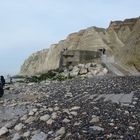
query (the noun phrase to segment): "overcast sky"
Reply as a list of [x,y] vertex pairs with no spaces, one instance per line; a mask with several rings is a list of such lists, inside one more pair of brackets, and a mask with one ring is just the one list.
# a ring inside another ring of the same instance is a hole
[[56,43],[60,40],[64,39],[70,33],[78,31],[81,29],[86,28],[92,26],[104,27],[106,28],[111,20],[122,20],[126,18],[136,17],[140,16],[140,0],[0,0],[0,75],[15,74],[19,72],[21,65],[28,56],[33,53],[44,48],[48,48],[52,44]]

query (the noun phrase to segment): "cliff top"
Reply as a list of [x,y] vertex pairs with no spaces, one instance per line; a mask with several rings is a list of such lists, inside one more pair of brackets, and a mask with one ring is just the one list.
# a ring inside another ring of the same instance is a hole
[[109,27],[107,29],[109,30],[114,29],[115,31],[119,30],[122,26],[127,26],[131,29],[132,29],[134,25],[135,25],[137,21],[140,17],[136,17],[138,18],[125,19],[124,21],[118,20],[120,21],[111,21]]

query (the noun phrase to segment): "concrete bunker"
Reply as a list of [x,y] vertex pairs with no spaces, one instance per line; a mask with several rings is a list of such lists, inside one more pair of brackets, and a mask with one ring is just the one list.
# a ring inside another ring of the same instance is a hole
[[101,56],[103,52],[99,51],[100,50],[95,51],[81,50],[70,50],[64,49],[61,53],[60,67],[62,68],[63,67],[74,66],[80,63],[84,63],[97,62],[99,63],[101,60]]

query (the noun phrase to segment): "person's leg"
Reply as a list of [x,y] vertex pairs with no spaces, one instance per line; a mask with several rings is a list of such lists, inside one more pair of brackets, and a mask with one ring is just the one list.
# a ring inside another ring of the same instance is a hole
[[2,87],[0,87],[0,97],[2,97],[4,93],[4,91]]

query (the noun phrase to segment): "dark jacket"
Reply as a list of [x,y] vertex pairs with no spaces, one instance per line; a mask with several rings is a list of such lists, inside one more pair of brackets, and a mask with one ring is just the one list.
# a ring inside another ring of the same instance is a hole
[[0,78],[0,82],[3,88],[4,84],[5,86],[5,81],[4,76],[1,76]]

